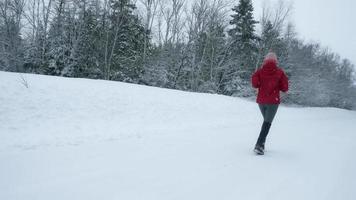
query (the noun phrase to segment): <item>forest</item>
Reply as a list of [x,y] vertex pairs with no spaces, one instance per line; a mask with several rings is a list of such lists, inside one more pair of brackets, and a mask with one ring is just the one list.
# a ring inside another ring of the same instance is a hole
[[333,50],[318,43],[312,43],[301,40],[291,19],[292,6],[284,0],[271,5],[264,5],[261,17],[257,19],[253,14],[254,9],[251,0],[230,1],[226,0],[135,0],[0,0],[0,70],[5,71],[69,77],[111,80],[195,92],[210,93],[254,99],[255,93],[251,86],[250,79],[253,72],[261,66],[264,55],[273,50],[278,56],[279,65],[288,75],[290,83],[290,91],[283,96],[284,103],[292,105],[327,107],[334,107],[346,109],[356,109],[355,65],[346,58],[342,58]]

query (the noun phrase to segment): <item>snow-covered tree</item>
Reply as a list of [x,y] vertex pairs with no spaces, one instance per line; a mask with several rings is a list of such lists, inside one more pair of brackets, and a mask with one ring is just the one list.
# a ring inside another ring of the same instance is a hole
[[38,0],[26,0],[26,10],[24,14],[24,17],[28,26],[30,30],[27,35],[26,40],[24,60],[25,64],[24,65],[25,71],[39,73],[44,74],[47,72],[49,64],[47,57],[49,41],[48,36],[48,32],[51,25],[51,21],[55,0],[42,1]]
[[243,96],[249,96],[253,92],[246,86],[249,86],[249,80],[252,73],[255,69],[257,52],[257,42],[258,38],[255,32],[255,27],[258,22],[253,18],[253,6],[251,0],[239,0],[239,4],[232,9],[234,13],[230,22],[232,28],[228,31],[230,38],[230,48],[231,58],[229,66],[230,66],[225,78],[228,82],[225,85],[225,90],[227,94],[233,94]]
[[21,37],[21,31],[22,25],[21,21],[24,8],[25,0],[2,0],[0,3],[0,69],[10,71],[22,71],[23,63],[23,41]]
[[[70,76],[73,74],[69,72],[67,70],[72,63],[69,60],[70,55],[71,57],[72,49],[70,34],[71,36],[75,32],[70,30],[72,29],[68,27],[74,27],[74,15],[65,10],[66,6],[66,0],[59,0],[56,6],[54,19],[52,20],[48,34],[48,50],[46,53],[46,60],[48,60],[48,64],[45,69],[45,74],[56,75],[61,75]],[[68,72],[63,73],[64,71]]]
[[65,73],[73,71],[73,76],[78,77],[101,78],[105,77],[102,68],[101,64],[104,60],[102,58],[102,51],[100,43],[102,42],[102,38],[103,32],[101,28],[99,16],[98,12],[100,13],[101,11],[99,2],[95,0],[80,0],[78,6],[79,8],[78,13],[78,17],[76,21],[76,30],[75,28],[76,36],[73,42],[73,48],[71,54],[70,60],[73,62],[72,65],[73,70],[69,68],[62,73]]
[[143,73],[142,57],[144,49],[144,42],[149,40],[144,39],[147,35],[143,24],[134,13],[136,6],[128,0],[110,0],[110,7],[111,11],[109,17],[109,23],[106,37],[105,54],[106,78],[117,80],[132,82],[138,82]]

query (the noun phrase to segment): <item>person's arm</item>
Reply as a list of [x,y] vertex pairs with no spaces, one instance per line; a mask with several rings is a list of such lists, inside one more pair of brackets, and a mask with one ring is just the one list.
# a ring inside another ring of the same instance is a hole
[[283,92],[287,92],[289,88],[288,79],[288,78],[284,72],[282,70],[282,75],[281,77],[279,87],[280,85],[280,90]]
[[252,84],[253,87],[255,88],[259,88],[261,84],[260,81],[259,71],[256,71],[252,76],[251,80]]

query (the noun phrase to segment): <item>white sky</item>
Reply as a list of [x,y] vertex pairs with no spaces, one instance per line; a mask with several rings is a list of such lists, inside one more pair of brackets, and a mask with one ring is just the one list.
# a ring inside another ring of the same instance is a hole
[[[334,52],[339,54],[343,58],[348,58],[352,63],[356,65],[356,37],[355,33],[356,29],[356,0],[293,0],[293,12],[291,18],[295,25],[299,38],[303,39],[307,42],[314,41],[320,42],[323,47],[329,47]],[[262,4],[266,1],[272,3],[277,2],[277,0],[253,0],[255,12],[255,18],[260,19]]]

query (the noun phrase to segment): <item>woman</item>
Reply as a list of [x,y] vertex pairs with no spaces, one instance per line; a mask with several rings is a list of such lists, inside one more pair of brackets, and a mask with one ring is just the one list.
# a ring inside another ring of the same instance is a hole
[[252,77],[252,86],[258,89],[257,102],[259,105],[260,110],[264,119],[260,133],[254,150],[257,154],[262,155],[264,154],[265,144],[266,138],[268,134],[274,117],[277,111],[278,107],[280,103],[280,91],[284,92],[288,92],[288,79],[283,70],[277,67],[277,57],[275,53],[269,52],[265,57],[261,68],[254,73]]

